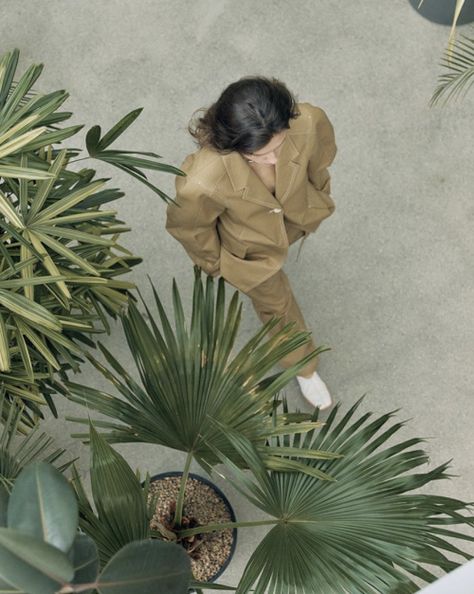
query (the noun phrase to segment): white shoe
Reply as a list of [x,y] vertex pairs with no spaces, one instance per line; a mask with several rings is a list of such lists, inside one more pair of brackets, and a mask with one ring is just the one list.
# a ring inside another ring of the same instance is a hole
[[316,371],[308,378],[300,376],[296,376],[303,396],[312,406],[317,407],[321,410],[327,409],[333,404],[331,396],[326,385]]

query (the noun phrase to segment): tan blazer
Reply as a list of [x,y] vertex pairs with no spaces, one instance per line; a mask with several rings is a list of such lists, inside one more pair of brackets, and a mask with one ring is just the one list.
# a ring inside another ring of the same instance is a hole
[[207,273],[213,275],[220,273],[227,281],[245,293],[274,274],[282,267],[287,255],[289,243],[288,235],[307,234],[315,231],[323,219],[331,215],[336,207],[330,195],[330,178],[327,168],[333,160],[337,151],[333,128],[324,111],[308,103],[298,103],[300,116],[290,121],[290,128],[281,147],[276,167],[275,197],[237,151],[225,155],[205,147],[188,156],[181,166],[187,177],[176,177],[176,205],[170,204],[167,209],[167,230],[182,244],[193,261]]

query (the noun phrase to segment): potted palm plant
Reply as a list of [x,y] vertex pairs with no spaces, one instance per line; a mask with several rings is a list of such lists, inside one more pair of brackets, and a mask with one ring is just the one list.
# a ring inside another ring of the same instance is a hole
[[[63,391],[59,380],[68,368],[78,371],[83,355],[83,345],[93,348],[96,333],[109,330],[108,316],[115,317],[130,297],[133,283],[119,279],[141,260],[120,244],[121,235],[129,230],[117,217],[117,211],[106,206],[125,195],[117,189],[105,187],[108,179],[95,179],[96,171],[88,168],[77,170],[71,164],[83,159],[78,148],[57,148],[60,143],[76,134],[83,126],[59,127],[72,113],[58,111],[69,95],[63,90],[44,94],[32,89],[42,71],[43,65],[32,65],[15,81],[19,51],[14,50],[0,57],[0,380],[6,396],[3,420],[8,416],[10,403],[19,397],[24,404],[18,429],[25,432],[42,416],[41,406],[47,403],[55,412],[52,393]],[[170,198],[147,180],[143,168],[181,174],[179,170],[158,161],[160,155],[109,149],[110,145],[135,121],[142,109],[137,109],[128,114],[102,136],[100,126],[95,126],[87,132],[86,143],[89,156],[126,171],[165,200]]]
[[[323,424],[317,410],[311,415],[292,412],[276,396],[308,358],[294,368],[264,377],[284,352],[302,345],[308,336],[287,328],[265,341],[275,321],[269,322],[235,354],[231,354],[239,323],[240,309],[236,292],[225,312],[224,283],[220,279],[216,296],[213,278],[207,278],[205,288],[197,270],[190,324],[186,324],[183,305],[175,282],[173,286],[174,321],[169,318],[155,289],[154,294],[159,320],[145,306],[146,318],[132,301],[122,317],[126,338],[141,380],[137,381],[105,347],[101,346],[106,365],[90,357],[93,364],[118,389],[119,396],[68,381],[69,398],[105,415],[109,420],[94,421],[107,443],[142,442],[164,445],[187,453],[176,503],[175,525],[156,536],[174,540],[247,526],[263,525],[272,527],[252,554],[236,590],[238,594],[249,592],[322,593],[326,594],[348,592],[409,593],[418,591],[417,581],[433,581],[430,565],[448,572],[460,563],[453,556],[468,557],[451,539],[472,540],[472,536],[455,529],[456,525],[472,527],[472,519],[464,514],[469,507],[463,501],[417,492],[423,486],[447,476],[447,464],[422,473],[418,468],[427,462],[427,455],[419,446],[421,439],[415,438],[387,445],[404,423],[391,422],[393,412],[377,416],[356,414],[359,402],[341,416],[337,405]],[[209,473],[217,472],[224,477],[254,505],[270,517],[265,520],[208,523],[189,528],[181,521],[186,512],[186,481],[193,458]],[[75,422],[88,423],[88,419],[72,418]]]

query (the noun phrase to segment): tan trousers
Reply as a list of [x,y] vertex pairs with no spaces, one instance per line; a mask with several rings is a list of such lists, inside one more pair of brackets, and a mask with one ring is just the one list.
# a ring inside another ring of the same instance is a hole
[[[250,298],[254,308],[261,321],[265,323],[273,317],[281,317],[281,321],[272,329],[272,335],[291,322],[296,322],[295,329],[302,331],[308,330],[298,304],[295,298],[287,277],[283,270],[279,270],[276,274],[246,293]],[[312,339],[310,342],[297,349],[280,360],[280,364],[285,368],[294,365],[316,348]],[[299,371],[298,375],[308,377],[316,370],[318,362],[317,356]],[[303,233],[287,227],[289,243],[293,243],[302,237]]]
[[[275,333],[290,322],[296,322],[295,329],[302,331],[307,330],[303,316],[293,293],[286,274],[281,270],[274,275],[247,293],[251,300],[255,310],[261,321],[265,323],[273,317],[281,317],[280,322],[272,329],[271,334]],[[316,348],[312,339],[311,341],[295,350],[280,360],[280,364],[285,368],[294,365]],[[317,368],[317,358],[313,359],[299,371],[298,375],[309,377]]]

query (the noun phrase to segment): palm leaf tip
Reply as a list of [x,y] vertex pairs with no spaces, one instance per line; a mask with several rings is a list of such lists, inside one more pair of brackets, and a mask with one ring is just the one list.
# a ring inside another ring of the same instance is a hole
[[474,38],[462,36],[463,41],[460,39],[453,42],[445,52],[441,65],[445,71],[439,76],[438,85],[431,99],[430,104],[432,106],[442,101],[445,106],[450,99],[457,100],[463,98],[474,82]]

